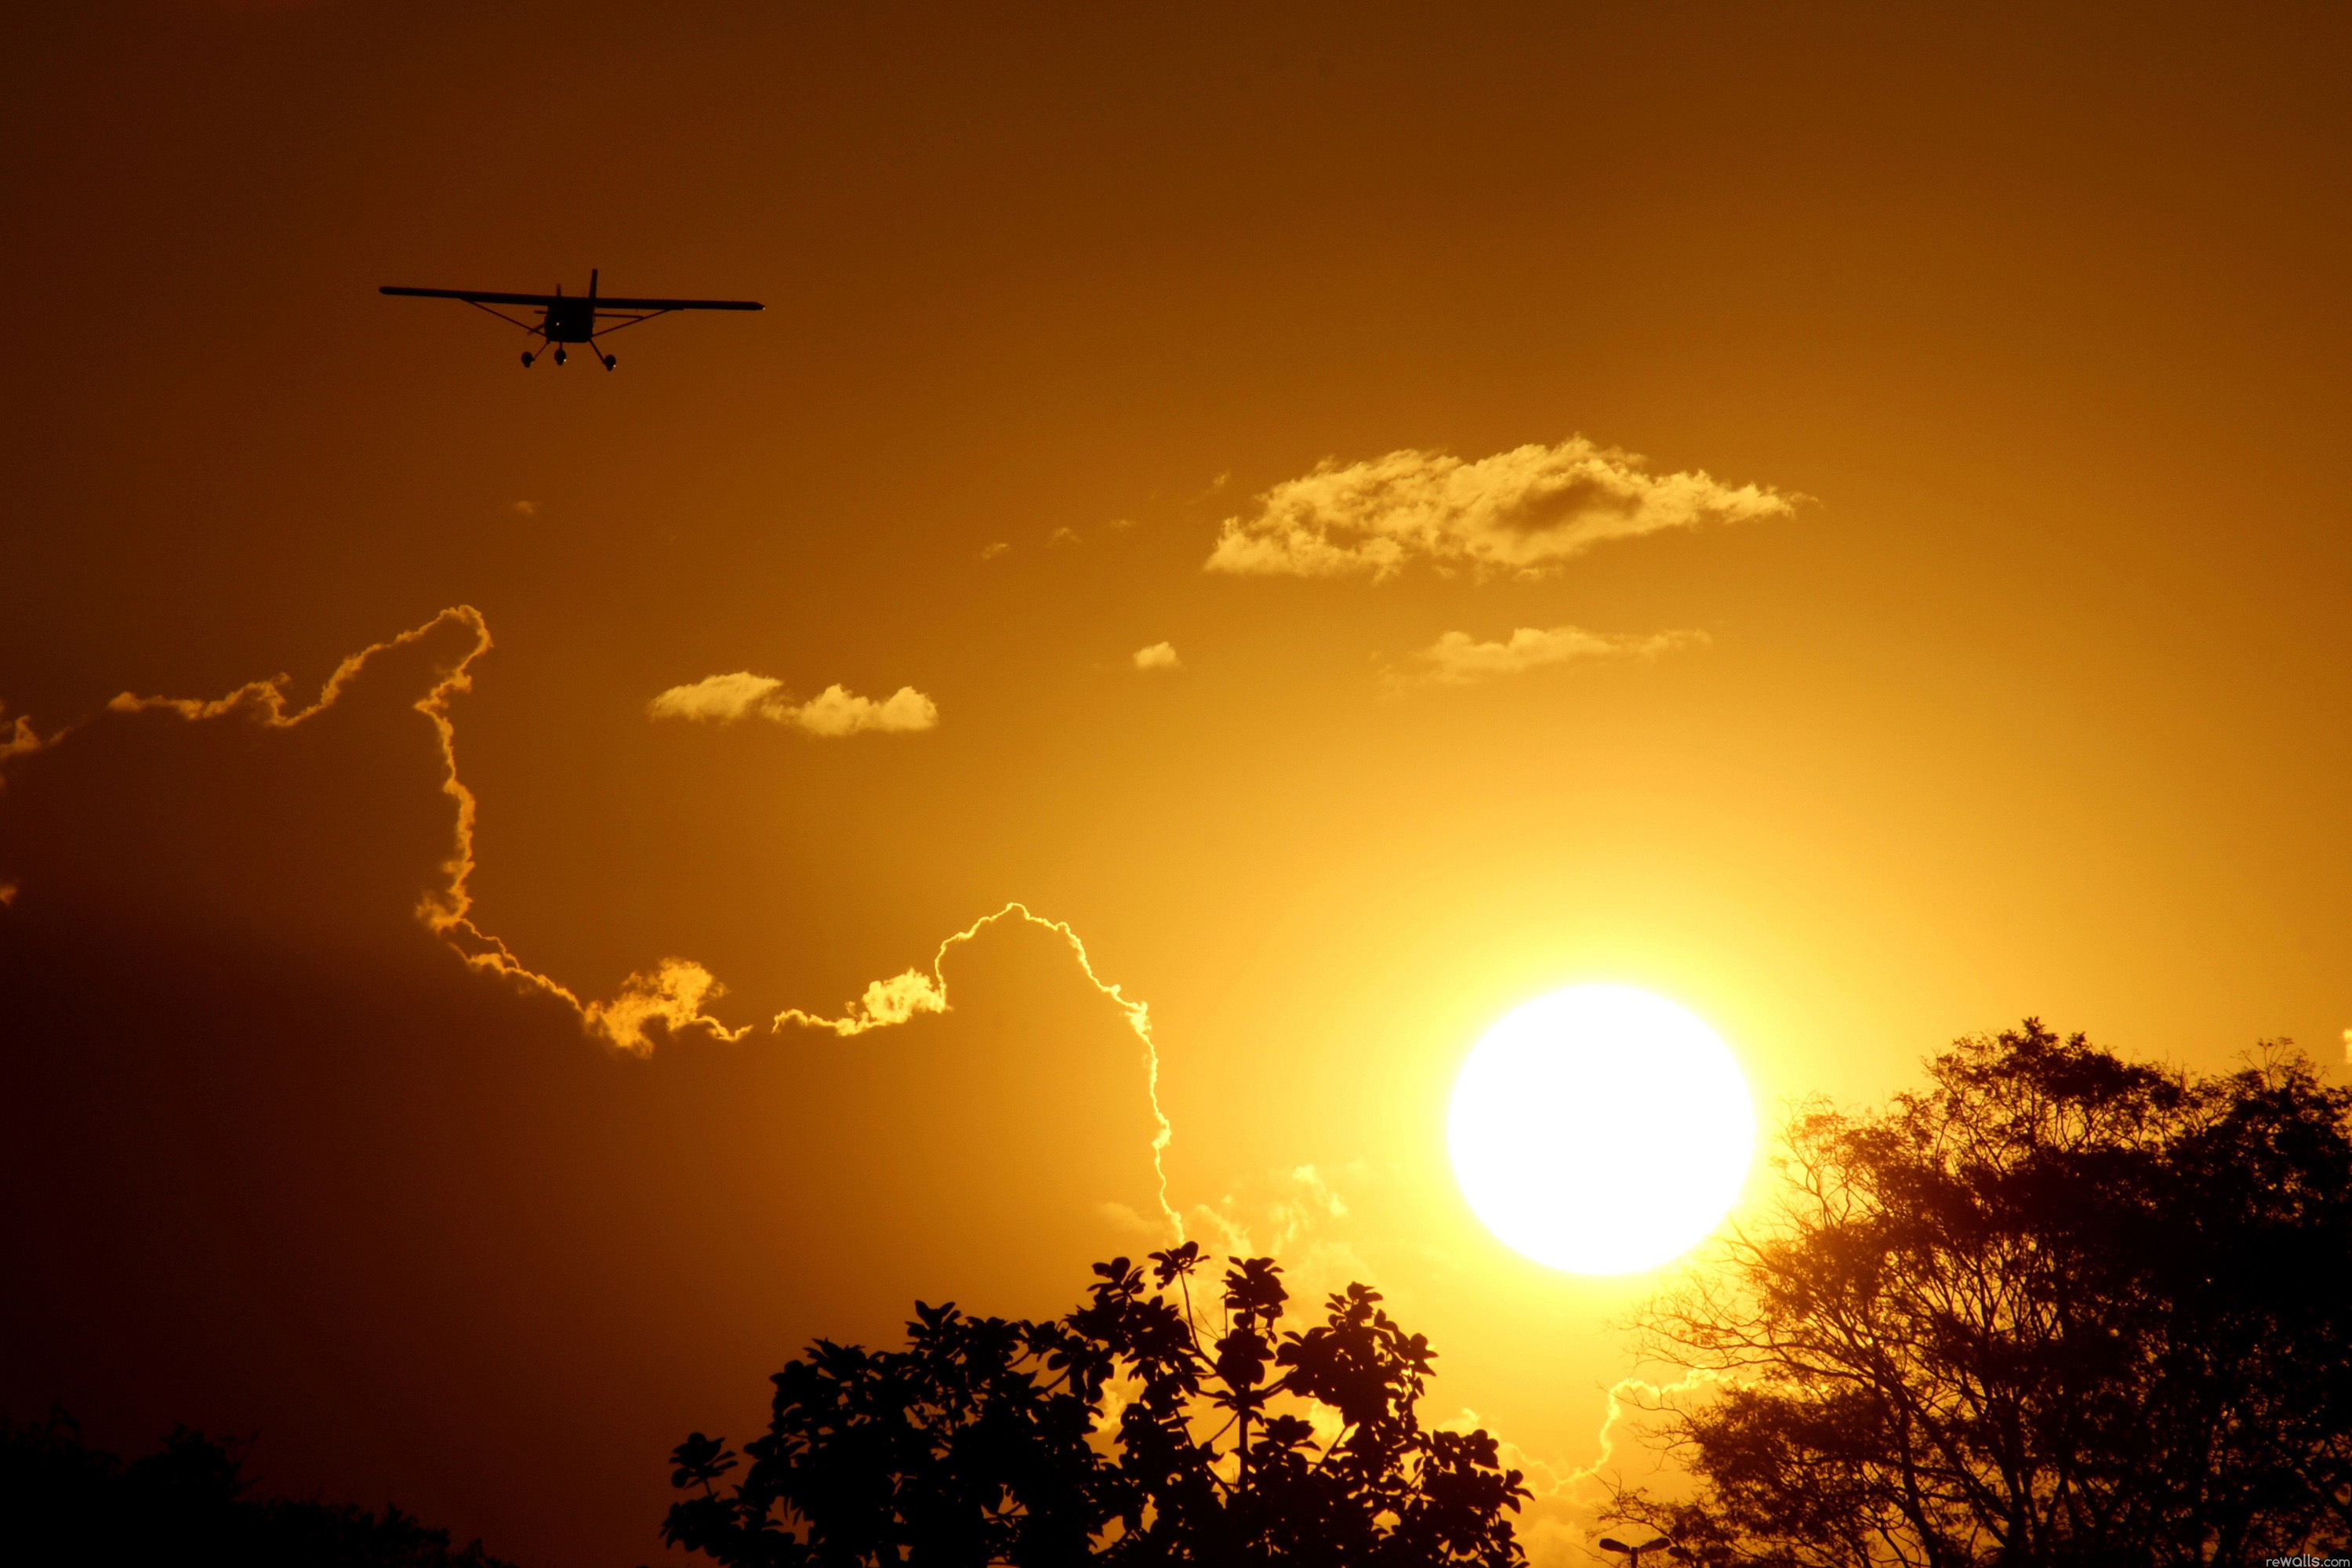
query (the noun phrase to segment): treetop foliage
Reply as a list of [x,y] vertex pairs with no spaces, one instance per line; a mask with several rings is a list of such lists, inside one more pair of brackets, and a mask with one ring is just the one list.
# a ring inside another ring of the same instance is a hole
[[[741,1459],[720,1440],[696,1434],[673,1453],[673,1484],[694,1494],[671,1506],[664,1538],[734,1568],[864,1568],[877,1564],[1284,1563],[1370,1568],[1457,1564],[1500,1568],[1525,1561],[1507,1517],[1528,1493],[1489,1435],[1426,1429],[1416,1415],[1435,1352],[1388,1318],[1379,1292],[1357,1283],[1328,1298],[1322,1321],[1298,1332],[1282,1328],[1288,1295],[1272,1258],[1228,1259],[1213,1328],[1194,1310],[1197,1243],[1150,1254],[1148,1270],[1122,1258],[1097,1264],[1087,1300],[1059,1321],[968,1319],[953,1306],[918,1303],[905,1350],[877,1352],[821,1341],[776,1375],[769,1433],[745,1446],[750,1467],[723,1491]],[[1319,1438],[1312,1410],[1329,1410],[1337,1430]]]
[[2200,1078],[2122,1058],[2032,1020],[1998,1037],[1966,1039],[1927,1063],[1929,1087],[1859,1115],[1813,1103],[1784,1132],[1777,1206],[1759,1223],[1734,1229],[1635,1316],[1644,1357],[1715,1374],[1712,1390],[1660,1403],[1649,1433],[1699,1480],[1697,1499],[1678,1504],[1622,1492],[1613,1517],[1663,1528],[1699,1560],[1844,1568],[1880,1564],[2179,1564],[2245,1561],[2352,1538],[2352,1091],[2324,1086],[2307,1061],[2278,1046],[2233,1074]]
[[512,1568],[474,1542],[453,1551],[447,1531],[429,1528],[395,1506],[382,1513],[314,1500],[254,1500],[236,1447],[183,1426],[174,1428],[155,1452],[129,1462],[84,1444],[78,1421],[56,1409],[44,1422],[26,1424],[0,1420],[0,1562],[28,1564],[74,1563],[93,1568],[146,1568],[161,1563],[236,1563],[250,1568]]

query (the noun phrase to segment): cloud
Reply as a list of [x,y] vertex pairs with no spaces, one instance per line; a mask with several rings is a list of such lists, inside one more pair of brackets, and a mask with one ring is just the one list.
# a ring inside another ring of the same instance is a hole
[[910,687],[903,687],[883,702],[855,695],[837,684],[790,713],[789,721],[817,736],[838,737],[870,730],[889,732],[910,732],[932,729],[938,724],[939,713],[935,701]]
[[654,1048],[646,1026],[657,1022],[672,1034],[698,1026],[723,1040],[738,1040],[750,1030],[748,1025],[730,1031],[703,1012],[703,1004],[722,994],[726,988],[700,963],[671,957],[664,960],[652,973],[632,973],[611,1002],[590,1002],[581,1008],[584,1026],[620,1049],[643,1057]]
[[1049,548],[1066,543],[1073,545],[1083,544],[1083,539],[1076,531],[1066,526],[1056,527],[1047,542]]
[[1573,437],[1553,447],[1528,445],[1475,461],[1412,448],[1347,466],[1327,458],[1307,476],[1280,483],[1258,497],[1256,516],[1226,518],[1205,569],[1244,574],[1391,577],[1418,558],[1444,570],[1534,574],[1552,570],[1598,543],[1668,530],[1790,515],[1796,499],[1752,483],[1733,489],[1699,471],[1654,475],[1640,456]]
[[[493,645],[478,611],[461,604],[419,626],[345,658],[310,704],[296,708],[282,675],[205,700],[118,694],[99,716],[50,735],[28,757],[7,756],[9,795],[28,779],[43,785],[13,804],[1,840],[22,902],[77,895],[110,910],[222,925],[234,904],[242,919],[321,938],[330,932],[314,879],[317,867],[331,864],[394,901],[343,906],[340,914],[362,931],[419,921],[474,967],[578,1006],[562,985],[530,972],[470,920],[476,798],[457,776],[449,703],[470,688],[471,665]],[[194,826],[205,808],[200,792],[183,792],[159,802],[139,795],[152,776],[205,773],[226,799],[273,799],[278,789],[257,736],[292,735],[288,754],[310,759],[317,806],[301,833],[272,810],[234,817],[238,833]],[[421,743],[383,750],[359,739],[422,721]]]
[[1181,668],[1181,660],[1170,642],[1163,641],[1138,650],[1132,656],[1134,667],[1140,671]]
[[0,732],[0,763],[13,755],[29,753],[39,749],[43,742],[26,715],[16,715],[7,730]]
[[978,552],[978,558],[983,562],[993,559],[1010,551],[1013,547],[1009,542],[996,541],[982,547]]
[[[1311,1163],[1252,1173],[1228,1184],[1213,1203],[1194,1203],[1185,1215],[1188,1232],[1201,1238],[1204,1249],[1217,1254],[1246,1256],[1271,1254],[1281,1257],[1294,1299],[1307,1301],[1354,1280],[1383,1288],[1381,1273],[1359,1246],[1361,1216],[1322,1170]],[[1352,1162],[1345,1173],[1352,1181],[1370,1184],[1383,1202],[1392,1200],[1368,1168]],[[1382,1222],[1375,1217],[1369,1228],[1378,1232]]]
[[510,509],[515,515],[527,519],[535,517],[539,510],[538,503],[528,500],[519,500],[511,503]]
[[[610,1001],[589,1000],[551,976],[535,971],[472,919],[477,798],[458,776],[452,700],[471,689],[471,666],[493,646],[486,621],[470,605],[344,658],[312,704],[294,710],[282,675],[208,700],[119,695],[98,718],[23,748],[0,749],[9,815],[0,816],[1,907],[82,884],[120,910],[128,889],[185,921],[217,930],[226,899],[260,907],[272,929],[319,929],[317,868],[329,864],[392,896],[366,905],[363,923],[372,942],[394,926],[423,927],[477,973],[500,977],[517,993],[565,1008],[586,1034],[634,1057],[651,1056],[659,1038],[741,1042],[761,1025],[730,1026],[706,1010],[726,989],[703,963],[675,956],[627,979]],[[1138,1043],[1151,1126],[1150,1165],[1161,1222],[1181,1241],[1183,1223],[1169,1201],[1164,1153],[1173,1131],[1160,1098],[1160,1059],[1148,1005],[1099,977],[1075,930],[1012,901],[938,942],[929,971],[914,968],[870,984],[835,1016],[787,1007],[766,1022],[770,1034],[807,1027],[846,1038],[950,1011],[945,965],[951,952],[999,926],[1034,927],[1059,938],[1094,993],[1112,1003]],[[937,719],[930,700],[907,688],[880,704],[835,688],[794,709],[772,679],[739,672],[662,693],[656,712],[727,721],[749,713],[831,734],[864,728],[929,728]],[[236,770],[213,795],[236,802],[274,796],[272,752],[250,744],[255,732],[310,736],[307,756],[338,745],[337,798],[317,802],[313,837],[297,835],[277,813],[246,813],[243,836],[199,832],[189,815],[204,808],[197,795],[174,790],[164,810],[150,796],[156,781],[199,767]],[[385,749],[373,737],[387,718],[412,723],[425,720],[419,744]],[[15,788],[19,772],[48,775],[32,797]],[[372,858],[360,850],[376,836],[398,839]],[[110,857],[117,871],[97,876],[91,864]]]
[[1460,684],[1548,667],[1595,659],[1636,658],[1650,658],[1669,652],[1706,646],[1711,640],[1704,631],[1676,630],[1641,636],[1601,634],[1570,625],[1546,629],[1517,627],[1507,641],[1475,642],[1467,632],[1445,632],[1430,647],[1413,655],[1420,668],[1409,673],[1392,673],[1390,678],[1394,685]]
[[858,696],[836,683],[805,703],[794,704],[776,679],[739,671],[666,689],[648,702],[648,715],[723,724],[755,717],[831,739],[865,731],[911,732],[935,728],[940,711],[932,699],[910,687],[902,687],[884,701]]
[[870,983],[860,998],[845,1004],[842,1016],[830,1018],[798,1008],[786,1008],[771,1019],[770,1029],[780,1032],[789,1025],[825,1030],[844,1038],[906,1023],[919,1014],[940,1014],[950,1010],[944,964],[951,949],[974,940],[1001,921],[1015,916],[1024,924],[1042,928],[1062,937],[1087,983],[1120,1009],[1129,1028],[1140,1043],[1146,1091],[1154,1127],[1150,1146],[1160,1216],[1179,1242],[1186,1237],[1184,1221],[1169,1201],[1164,1153],[1174,1134],[1160,1097],[1160,1063],[1148,1003],[1126,999],[1120,984],[1103,981],[1094,970],[1084,942],[1067,923],[1038,916],[1016,900],[940,942],[928,973],[912,967],[888,979]]
[[772,718],[770,708],[782,706],[774,700],[783,686],[778,679],[740,671],[666,689],[648,702],[648,713],[654,718],[674,718],[706,722],[730,723],[753,714]]

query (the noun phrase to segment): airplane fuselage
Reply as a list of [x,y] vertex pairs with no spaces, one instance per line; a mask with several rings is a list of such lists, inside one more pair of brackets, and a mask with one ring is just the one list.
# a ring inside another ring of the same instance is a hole
[[597,302],[592,296],[557,298],[547,306],[543,326],[546,339],[551,342],[587,342],[594,334]]

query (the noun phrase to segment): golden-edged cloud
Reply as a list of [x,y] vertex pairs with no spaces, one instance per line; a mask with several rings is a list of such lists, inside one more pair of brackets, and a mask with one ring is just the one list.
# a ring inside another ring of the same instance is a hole
[[794,703],[779,679],[740,671],[665,689],[647,704],[650,716],[721,724],[755,717],[831,739],[866,731],[912,732],[935,728],[940,712],[933,700],[911,687],[902,687],[882,701],[856,695],[836,683],[808,701]]
[[[1118,1007],[1140,1046],[1146,1094],[1155,1130],[1150,1144],[1160,1219],[1179,1241],[1185,1235],[1184,1220],[1170,1204],[1164,1155],[1174,1131],[1160,1099],[1160,1063],[1148,1004],[1125,997],[1121,984],[1100,979],[1082,940],[1067,923],[1041,917],[1015,900],[940,941],[928,971],[914,967],[867,984],[861,996],[845,1002],[836,1017],[793,1006],[776,1013],[765,1026],[773,1034],[797,1027],[823,1031],[845,1038],[907,1024],[919,1016],[943,1014],[950,1010],[945,968],[950,952],[1010,919],[1062,937],[1087,982]],[[673,1035],[695,1029],[724,1041],[741,1041],[760,1026],[750,1021],[731,1027],[705,1010],[705,1003],[724,994],[725,988],[704,965],[688,959],[666,958],[652,971],[631,975],[612,1001],[585,1001],[551,980],[512,964],[490,964],[453,942],[461,954],[478,968],[499,970],[561,998],[576,1009],[586,1030],[619,1050],[644,1057],[655,1050],[654,1025]]]
[[1163,641],[1137,650],[1131,657],[1135,669],[1146,672],[1181,668],[1181,661],[1171,642]]
[[1328,458],[1307,475],[1282,482],[1258,497],[1255,516],[1226,518],[1205,568],[1233,574],[1388,578],[1420,559],[1443,571],[1544,573],[1605,541],[1673,530],[1790,515],[1796,499],[1759,485],[1728,486],[1700,470],[1655,475],[1639,455],[1596,445],[1580,435],[1550,447],[1530,444],[1474,461],[1411,447],[1347,466]]
[[[361,747],[346,782],[362,799],[348,810],[360,821],[387,816],[422,833],[379,868],[383,876],[415,876],[391,916],[414,920],[471,969],[568,1009],[586,1034],[625,1054],[649,1055],[661,1038],[696,1033],[726,1042],[806,1028],[846,1038],[950,1011],[947,971],[950,954],[1002,925],[1038,928],[1061,939],[1088,985],[1114,1006],[1137,1042],[1153,1131],[1149,1146],[1161,1225],[1181,1240],[1184,1224],[1168,1200],[1164,1156],[1173,1128],[1160,1101],[1160,1061],[1148,1005],[1098,975],[1083,942],[1071,927],[1011,901],[939,942],[929,964],[871,982],[835,1016],[791,1006],[764,1020],[729,1025],[708,1009],[727,989],[703,963],[674,956],[628,978],[610,1000],[597,1000],[528,966],[500,938],[475,923],[471,891],[478,801],[458,773],[452,700],[471,689],[471,668],[493,646],[486,621],[473,606],[462,605],[344,659],[312,702],[299,706],[282,675],[208,700],[121,694],[98,718],[40,739],[22,720],[0,734],[0,775],[52,760],[45,753],[67,740],[100,771],[125,764],[122,746],[246,726],[264,736],[332,727],[331,714],[373,725],[405,710],[427,721],[419,744],[392,776],[380,777],[382,747]],[[879,704],[836,688],[793,707],[772,679],[740,672],[663,692],[652,704],[656,714],[725,722],[752,715],[831,735],[869,728],[929,729],[937,709],[911,688]],[[183,843],[142,866],[163,866],[193,884],[184,903],[215,918],[225,889],[250,889],[262,881],[243,843],[225,840],[208,856]],[[38,879],[92,840],[114,843],[121,831],[102,822],[77,839],[36,834],[32,867],[0,866],[0,906],[14,906]],[[306,881],[289,884],[282,908],[311,919],[316,888]],[[319,814],[346,861],[352,825],[331,805]],[[279,855],[289,866],[310,866],[326,858],[324,851]],[[260,769],[264,754],[237,745],[228,752]],[[266,839],[276,847],[286,835],[273,825]],[[439,810],[415,808],[437,792]]]
[[1711,639],[1701,630],[1674,630],[1640,636],[1598,633],[1570,625],[1549,628],[1517,627],[1507,640],[1479,642],[1465,632],[1445,632],[1433,644],[1413,655],[1414,668],[1390,675],[1395,685],[1461,684],[1549,667],[1601,659],[1651,658],[1668,652],[1706,646]]

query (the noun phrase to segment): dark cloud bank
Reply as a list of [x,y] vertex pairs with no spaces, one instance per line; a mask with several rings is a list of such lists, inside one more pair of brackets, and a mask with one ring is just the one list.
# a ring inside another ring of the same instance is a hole
[[446,884],[457,816],[425,697],[467,653],[463,626],[371,655],[329,706],[289,726],[248,702],[205,718],[169,707],[109,711],[9,763],[0,798],[0,877],[19,889],[0,918],[0,1145],[9,1152],[0,1219],[0,1410],[22,1417],[62,1398],[111,1444],[138,1447],[173,1420],[252,1434],[265,1485],[398,1501],[523,1563],[623,1563],[656,1559],[667,1448],[692,1428],[746,1429],[763,1407],[764,1378],[811,1335],[892,1335],[916,1294],[994,1310],[1042,1310],[1076,1295],[1087,1261],[1123,1237],[1099,1205],[1151,1212],[1150,1119],[1127,1019],[1074,969],[1060,938],[1008,921],[951,958],[955,1010],[848,1040],[666,1037],[642,1058],[591,1037],[566,999],[465,964],[419,918],[420,897]]

